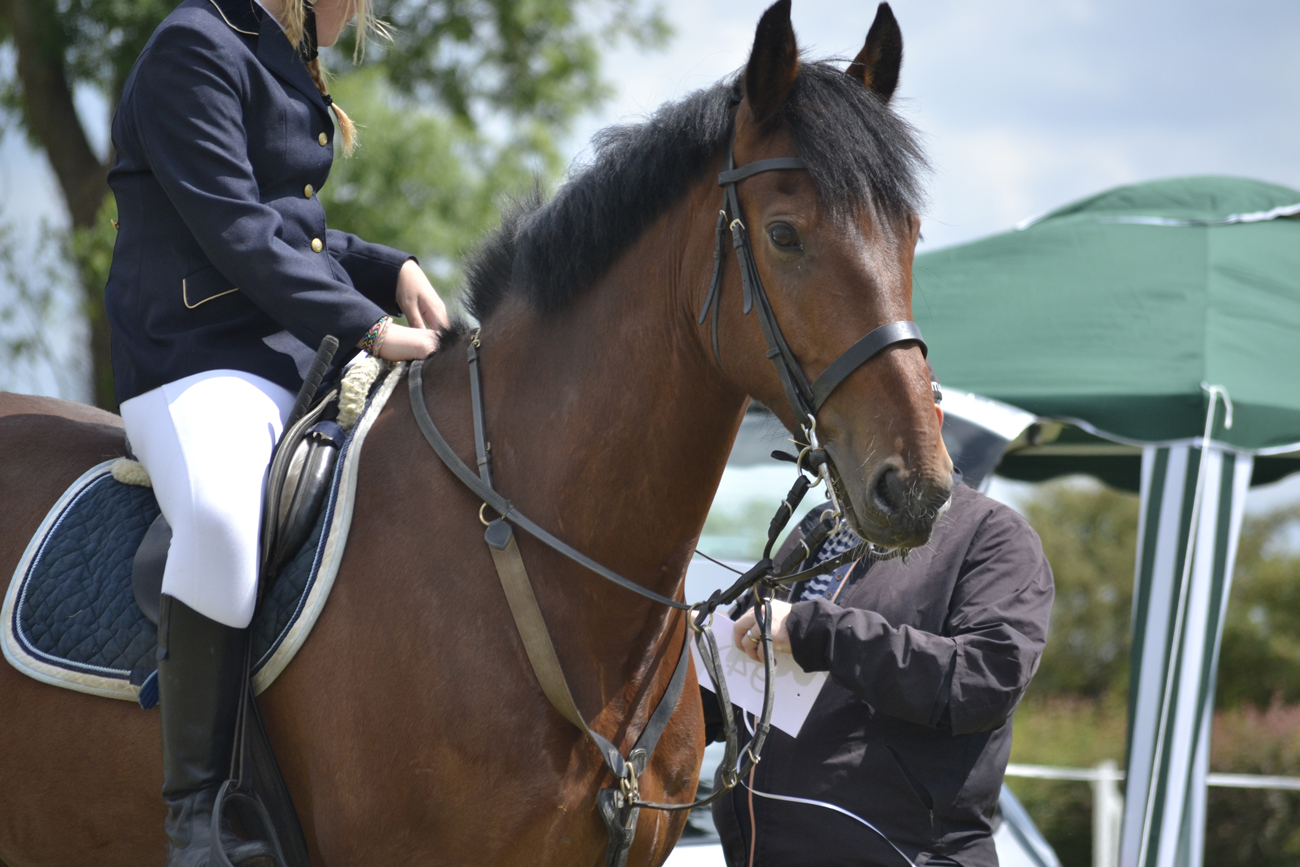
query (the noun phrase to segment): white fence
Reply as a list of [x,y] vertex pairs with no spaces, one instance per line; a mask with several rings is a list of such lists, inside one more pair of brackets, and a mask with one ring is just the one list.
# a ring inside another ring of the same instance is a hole
[[[1056,780],[1089,782],[1093,791],[1093,867],[1118,867],[1120,834],[1123,812],[1123,796],[1119,785],[1124,779],[1124,772],[1119,770],[1115,762],[1108,759],[1091,768],[1075,768],[1011,763],[1007,767],[1005,776]],[[1300,791],[1300,778],[1243,774],[1209,773],[1207,779],[1208,786]]]

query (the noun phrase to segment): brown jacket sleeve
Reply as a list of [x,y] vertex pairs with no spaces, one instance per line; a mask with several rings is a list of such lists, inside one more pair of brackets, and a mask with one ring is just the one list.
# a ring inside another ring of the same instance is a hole
[[[1052,575],[1036,534],[1019,515],[1002,506],[983,515],[963,555],[952,562],[956,577],[944,624],[933,632],[890,620],[876,611],[840,606],[823,599],[795,603],[788,620],[794,658],[806,671],[829,671],[835,680],[871,705],[876,712],[923,725],[950,729],[953,734],[992,730],[1010,716],[1036,670],[1046,638],[1053,593]],[[934,569],[950,568],[942,560],[933,562]]]

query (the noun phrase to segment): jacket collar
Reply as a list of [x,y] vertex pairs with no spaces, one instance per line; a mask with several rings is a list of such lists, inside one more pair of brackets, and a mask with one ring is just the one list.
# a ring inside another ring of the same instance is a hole
[[207,0],[216,10],[224,21],[226,25],[240,34],[250,36],[258,36],[263,15],[261,8],[254,0]]
[[328,115],[328,109],[322,96],[312,80],[306,67],[286,37],[278,22],[268,14],[261,14],[260,30],[257,51],[258,59],[274,73],[307,96],[320,110]]
[[328,117],[328,108],[305,66],[286,37],[280,25],[253,0],[208,0],[220,14],[226,24],[238,33],[257,37],[256,53],[260,62],[271,71],[305,95]]

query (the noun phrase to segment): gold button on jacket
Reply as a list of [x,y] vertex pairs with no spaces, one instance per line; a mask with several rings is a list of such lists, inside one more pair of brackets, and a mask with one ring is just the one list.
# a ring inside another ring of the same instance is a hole
[[322,252],[324,246],[320,238],[314,238],[311,242],[311,247],[314,252],[318,253]]
[[329,142],[328,135],[324,132],[320,132],[317,139],[321,146],[326,146]]
[[315,192],[313,187],[311,184],[307,184],[304,189],[304,194],[306,198],[311,198]]

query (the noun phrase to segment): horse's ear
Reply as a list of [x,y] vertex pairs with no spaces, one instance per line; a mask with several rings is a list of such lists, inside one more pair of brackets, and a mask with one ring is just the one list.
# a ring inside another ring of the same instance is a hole
[[757,27],[755,40],[745,73],[745,93],[751,114],[760,126],[767,125],[773,121],[784,104],[798,72],[798,51],[790,18],[791,0],[778,0],[763,15]]
[[847,75],[861,81],[868,88],[876,93],[883,101],[888,102],[895,90],[898,83],[903,51],[901,31],[888,3],[882,2],[878,8],[876,16],[867,36],[863,49],[845,71]]

